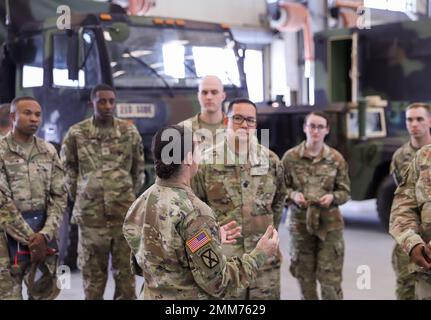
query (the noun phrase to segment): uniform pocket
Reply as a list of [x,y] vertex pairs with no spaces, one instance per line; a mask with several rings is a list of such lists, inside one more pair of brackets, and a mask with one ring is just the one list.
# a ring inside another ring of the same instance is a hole
[[[208,177],[205,187],[206,187],[207,193],[208,204],[216,211],[218,215],[226,215],[230,212],[237,208],[241,205],[241,201],[240,194],[237,190],[236,182],[228,176],[222,172],[212,171]],[[223,220],[223,217],[218,216],[218,220]]]
[[[250,217],[250,224],[251,232],[255,234],[263,234],[266,230],[269,225],[273,225],[273,215],[269,214],[265,215],[253,216]],[[244,230],[245,234],[246,230]]]
[[98,169],[96,165],[100,162],[99,159],[98,152],[100,148],[98,140],[92,140],[88,141],[87,139],[79,139],[77,142],[80,146],[77,151],[78,155],[80,175],[84,176],[88,173]]
[[259,179],[258,183],[259,183],[255,197],[254,208],[252,215],[258,215],[273,214],[272,207],[271,209],[272,204],[276,191],[275,180],[273,176],[262,176],[256,177],[256,176],[252,179]]
[[333,169],[325,168],[327,169],[323,169],[317,173],[317,177],[319,178],[320,185],[325,191],[329,192],[333,191],[336,177],[337,173],[337,169]]

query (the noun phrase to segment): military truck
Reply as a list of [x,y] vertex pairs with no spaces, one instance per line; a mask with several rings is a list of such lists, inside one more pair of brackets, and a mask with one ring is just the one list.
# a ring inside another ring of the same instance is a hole
[[428,103],[431,99],[428,77],[431,73],[431,20],[422,20],[374,26],[370,29],[336,29],[315,34],[315,87],[314,94],[316,102],[314,106],[293,106],[287,107],[280,101],[261,105],[259,127],[271,129],[270,146],[280,157],[289,148],[300,142],[305,137],[302,133],[302,125],[305,114],[311,111],[318,110],[326,111],[330,116],[332,125],[330,134],[327,139],[328,144],[340,150],[349,164],[353,200],[377,199],[377,211],[383,226],[387,230],[395,185],[389,171],[391,158],[396,149],[409,140],[405,125],[405,108],[409,103],[419,101]]
[[[10,22],[2,48],[0,62],[0,102],[10,102],[15,96],[32,95],[42,104],[44,116],[38,135],[59,147],[65,134],[70,126],[92,115],[89,95],[92,87],[99,83],[106,83],[113,86],[117,93],[117,116],[134,123],[142,137],[145,151],[147,183],[143,190],[154,181],[153,161],[150,152],[151,137],[162,126],[179,122],[196,114],[200,109],[196,96],[199,77],[208,74],[216,74],[222,79],[228,99],[248,95],[243,64],[245,47],[233,39],[229,26],[194,21],[153,17],[129,16],[118,6],[82,0],[43,0],[37,1],[15,0],[0,4],[0,10]],[[61,233],[61,257],[69,266],[74,267],[76,260],[76,227],[71,227],[66,218]],[[71,27],[64,30],[57,9],[61,5],[70,5]],[[67,230],[71,228],[73,234],[68,242]]]

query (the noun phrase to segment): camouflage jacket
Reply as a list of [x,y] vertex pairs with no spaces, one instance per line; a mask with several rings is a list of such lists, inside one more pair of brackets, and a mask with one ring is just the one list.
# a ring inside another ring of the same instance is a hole
[[218,143],[224,141],[225,138],[227,118],[223,112],[223,120],[219,127],[216,131],[215,135],[208,129],[206,129],[204,124],[199,120],[200,112],[197,115],[181,122],[179,125],[182,125],[190,129],[194,134],[194,140],[198,142],[202,152],[204,152]]
[[392,160],[390,166],[390,174],[393,175],[396,184],[398,185],[402,183],[403,181],[408,167],[415,155],[418,149],[413,147],[410,142],[409,142],[404,144],[404,145],[397,149],[393,155]]
[[145,280],[144,293],[144,299],[207,299],[213,297],[221,298],[239,288],[248,286],[256,277],[257,271],[266,261],[266,255],[262,251],[256,250],[241,257],[226,258],[222,253],[219,235],[219,227],[211,209],[196,197],[190,187],[182,184],[172,183],[165,180],[156,179],[156,183],[137,199],[128,212],[123,227],[123,232],[139,265],[142,269]]
[[[285,191],[282,174],[283,170],[277,155],[268,149],[257,143],[251,148],[250,157],[239,164],[237,156],[228,148],[227,143],[223,142],[215,146],[207,151],[192,182],[192,187],[198,197],[210,206],[214,211],[218,222],[222,225],[234,220],[242,227],[242,237],[237,239],[236,244],[223,244],[223,252],[229,257],[251,252],[269,225],[279,226],[284,205]],[[281,253],[278,256],[269,260],[264,269],[268,269],[281,263]]]
[[344,225],[343,219],[338,206],[347,202],[350,198],[350,180],[348,174],[348,167],[346,162],[340,153],[334,149],[324,144],[323,151],[321,155],[313,159],[308,157],[305,153],[305,141],[297,146],[287,151],[284,155],[282,159],[284,170],[284,177],[287,188],[287,200],[290,201],[290,221],[294,223],[305,223],[306,219],[306,209],[298,207],[293,201],[294,192],[301,192],[307,201],[316,201],[325,194],[332,194],[334,197],[334,201],[328,209],[321,209],[320,215],[321,225],[321,229],[325,232],[342,229]]
[[93,118],[89,118],[71,127],[65,137],[61,151],[61,156],[66,172],[66,183],[69,195],[74,202],[72,222],[93,227],[106,227],[122,225],[124,217],[128,209],[135,199],[145,179],[144,168],[144,156],[141,138],[136,128],[124,120],[114,119],[114,125],[108,136],[103,136],[98,127],[94,125]]
[[67,194],[64,185],[64,171],[54,147],[49,143],[35,136],[35,145],[28,161],[25,152],[18,144],[13,141],[12,134],[8,135],[0,141],[0,226],[13,237],[23,244],[27,244],[30,237],[34,232],[21,216],[21,212],[37,210],[45,210],[47,214],[47,219],[43,228],[40,232],[50,241],[55,237],[61,223],[66,206]]
[[417,152],[415,157],[408,168],[404,181],[400,184],[395,193],[391,211],[390,224],[389,228],[390,233],[406,253],[410,254],[412,248],[418,244],[427,243],[431,240],[431,170],[430,162],[431,160],[431,144],[423,147]]

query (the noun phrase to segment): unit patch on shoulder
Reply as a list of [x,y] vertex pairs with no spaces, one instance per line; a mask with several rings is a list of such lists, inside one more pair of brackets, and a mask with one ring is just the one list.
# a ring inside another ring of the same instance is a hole
[[186,242],[187,245],[192,252],[193,253],[194,253],[201,248],[206,244],[211,241],[211,239],[209,235],[203,230],[202,230],[199,232]]
[[219,258],[215,252],[210,248],[208,249],[202,253],[201,257],[204,263],[207,267],[211,269],[218,265],[219,263]]

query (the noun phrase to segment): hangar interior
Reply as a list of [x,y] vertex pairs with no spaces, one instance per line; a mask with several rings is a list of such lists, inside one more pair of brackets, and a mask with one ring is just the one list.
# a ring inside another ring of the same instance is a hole
[[[89,106],[91,88],[100,83],[107,83],[116,89],[116,116],[135,125],[143,140],[147,178],[144,190],[154,183],[155,174],[151,152],[151,139],[160,127],[181,122],[199,112],[200,108],[196,95],[201,77],[214,74],[222,81],[226,95],[224,111],[232,98],[247,97],[257,105],[257,130],[269,129],[268,147],[281,158],[286,151],[305,140],[303,122],[308,112],[325,111],[331,124],[326,143],[340,152],[348,164],[352,200],[340,207],[346,224],[345,237],[346,249],[343,286],[345,299],[396,299],[396,277],[391,268],[391,254],[395,241],[388,233],[391,207],[396,186],[390,171],[390,165],[394,152],[409,140],[406,124],[406,107],[414,102],[429,103],[431,99],[428,77],[431,71],[431,2],[427,0],[234,0],[3,0],[0,6],[0,38],[2,43],[0,61],[0,103],[9,103],[17,96],[33,96],[43,105],[43,118],[37,135],[60,149],[64,136],[71,126],[91,116],[92,110]],[[60,230],[60,260],[72,270],[72,287],[61,292],[58,299],[83,299],[81,275],[76,270],[77,227],[69,225],[70,211]],[[285,258],[281,266],[281,299],[292,300],[301,298],[298,287],[289,271],[289,234],[288,229],[289,211],[285,209],[279,231],[281,240],[280,247]],[[110,276],[106,298],[111,299],[114,283]],[[363,277],[369,274],[372,279],[360,286]]]

